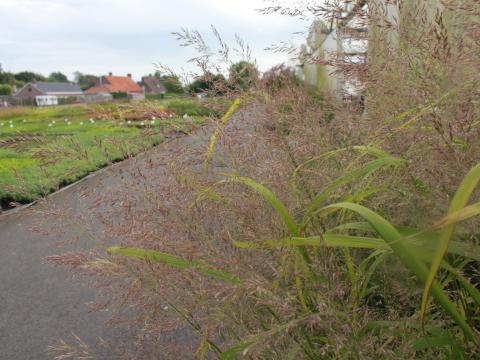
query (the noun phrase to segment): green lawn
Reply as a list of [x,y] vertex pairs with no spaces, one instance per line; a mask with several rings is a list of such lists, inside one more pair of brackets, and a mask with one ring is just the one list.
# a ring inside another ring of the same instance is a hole
[[160,102],[147,102],[139,104],[117,104],[66,106],[43,108],[15,108],[0,111],[0,201],[4,206],[13,201],[23,203],[30,202],[55,190],[64,185],[71,183],[108,164],[138,153],[160,143],[164,138],[165,134],[172,130],[181,130],[186,131],[201,123],[208,110],[193,100],[167,100]]

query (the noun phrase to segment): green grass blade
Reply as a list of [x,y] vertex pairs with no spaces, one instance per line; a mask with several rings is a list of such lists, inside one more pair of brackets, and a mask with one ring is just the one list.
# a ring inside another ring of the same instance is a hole
[[338,248],[352,248],[388,250],[389,246],[385,243],[383,239],[354,236],[331,234],[325,234],[324,236],[302,237],[293,237],[274,240],[268,240],[261,243],[244,242],[236,241],[234,243],[238,248],[248,249],[271,248],[271,249],[287,247],[314,246]]
[[202,187],[201,189],[200,187],[198,194],[194,200],[190,204],[189,208],[193,207],[207,198],[219,203],[228,204],[228,202],[222,195],[217,192],[213,190],[213,187]]
[[385,252],[385,251],[380,253],[379,254],[368,268],[368,270],[366,271],[364,279],[362,283],[362,288],[360,289],[359,296],[358,296],[360,300],[364,298],[367,295],[368,285],[373,275],[377,268],[384,259],[387,256],[392,252]]
[[[221,129],[217,128],[212,135],[209,142],[206,153],[205,157],[205,161],[204,163],[205,167],[208,167],[209,162],[214,153],[216,143],[220,134],[220,130]],[[220,124],[221,126],[225,125],[238,107],[241,104],[242,100],[241,98],[237,98],[230,106],[228,110],[220,120]]]
[[441,347],[450,346],[454,345],[456,340],[454,336],[449,334],[445,334],[447,335],[442,335],[429,337],[420,339],[416,341],[413,345],[413,347],[416,351],[420,351],[428,349],[437,349]]
[[176,305],[174,303],[168,302],[168,306],[172,308],[178,316],[186,322],[198,335],[204,339],[204,340],[209,346],[216,354],[218,357],[222,353],[221,349],[212,341],[208,339],[205,332],[203,332],[200,324],[191,316],[181,309]]
[[[337,203],[325,207],[324,209],[347,209],[356,213],[365,219],[377,232],[391,248],[405,266],[416,275],[419,280],[425,283],[428,277],[428,270],[424,263],[418,258],[414,248],[408,244],[405,239],[396,229],[394,226],[382,217],[369,209],[360,205],[352,203]],[[433,296],[449,315],[458,325],[469,339],[476,341],[476,339],[473,331],[453,303],[449,299],[438,283],[434,281],[431,288]]]
[[[412,244],[432,250],[440,237],[440,232],[436,231],[421,231],[411,227],[399,226],[395,226],[398,232]],[[448,246],[448,253],[479,261],[480,261],[480,246],[466,243],[462,241],[451,240]],[[356,230],[369,232],[373,232],[376,230],[367,222],[353,222],[340,225],[330,230],[331,231]],[[466,207],[467,210],[464,214],[469,210]]]
[[375,229],[367,222],[351,222],[347,223],[341,224],[329,230],[332,231],[336,231],[353,230],[357,230],[371,232],[375,232]]
[[234,284],[240,283],[240,279],[231,273],[221,270],[216,269],[199,261],[190,261],[174,255],[157,251],[137,248],[115,247],[107,248],[109,253],[114,254],[161,263],[171,267],[185,270],[190,269],[219,280]]
[[373,160],[365,164],[361,167],[353,170],[343,176],[338,178],[333,181],[324,189],[313,198],[308,208],[300,228],[304,228],[306,224],[310,221],[311,216],[318,210],[323,203],[331,194],[334,190],[342,186],[360,178],[364,178],[381,168],[391,166],[398,166],[406,163],[407,161],[390,156],[384,157]]
[[471,284],[460,272],[445,261],[443,261],[441,266],[448,271],[457,279],[464,289],[468,292],[479,307],[480,307],[480,291]]
[[242,342],[238,343],[234,346],[225,351],[220,354],[220,359],[223,360],[233,360],[237,359],[237,355],[246,351],[249,347],[255,343],[254,341],[244,341],[246,342]]
[[391,157],[391,155],[379,148],[372,146],[365,146],[354,146],[350,148],[343,148],[330,151],[324,153],[314,157],[304,162],[297,166],[293,173],[292,177],[295,178],[301,169],[310,164],[317,161],[328,158],[332,156],[341,152],[344,152],[350,149],[368,154],[374,156],[378,158],[387,157]]
[[391,155],[385,151],[380,148],[370,145],[361,145],[357,146],[353,146],[352,149],[363,153],[371,155],[375,157],[380,158],[391,157]]
[[326,233],[323,237],[323,241],[326,247],[345,247],[352,248],[373,249],[377,249],[388,250],[389,248],[383,239],[376,238],[370,237],[354,236]]
[[[431,293],[435,278],[440,267],[443,259],[448,249],[449,244],[454,231],[455,230],[456,222],[454,222],[443,228],[436,249],[428,276],[426,280],[423,294],[420,314],[423,321],[430,294]],[[463,209],[466,205],[480,180],[480,165],[473,167],[464,178],[457,191],[451,203],[448,213],[450,215]]]
[[[466,291],[470,294],[472,298],[479,307],[480,305],[480,291],[473,286],[469,281],[469,280],[464,277],[460,271],[452,266],[445,260],[443,260],[441,266],[444,269],[452,274],[452,275]],[[426,251],[425,252],[425,248],[419,248],[419,251],[417,253],[421,259],[427,263],[431,263],[432,259],[430,250]]]
[[463,221],[480,214],[480,201],[471,205],[463,207],[457,211],[451,212],[446,216],[439,221],[434,224],[431,228],[433,230],[441,229],[445,229],[450,226],[455,226],[459,222]]
[[250,336],[249,338],[239,342],[225,351],[220,355],[220,360],[231,360],[236,359],[238,354],[242,353],[245,355],[249,347],[254,345],[266,339],[270,339],[276,334],[282,332],[286,332],[295,327],[300,325],[311,317],[313,313],[309,313],[285,323],[277,326],[273,328],[262,333]]
[[391,155],[379,148],[369,145],[366,146],[362,145],[359,146],[347,147],[329,151],[309,159],[297,166],[292,174],[290,182],[291,182],[291,185],[295,192],[299,192],[298,191],[296,183],[296,179],[299,175],[300,171],[305,167],[312,163],[317,162],[321,160],[325,160],[339,153],[349,151],[347,150],[352,150],[356,151],[376,157],[376,158],[391,157]]
[[283,221],[286,226],[290,232],[294,236],[299,236],[300,232],[297,225],[295,221],[283,203],[277,198],[273,192],[263,185],[251,179],[251,178],[233,175],[229,175],[231,181],[241,183],[252,189],[259,194],[272,206]]
[[[280,217],[292,235],[299,236],[300,232],[295,221],[283,203],[277,198],[273,192],[263,185],[247,177],[243,177],[234,175],[230,175],[230,181],[241,183],[252,189],[263,197],[274,209]],[[306,297],[300,276],[298,271],[295,279],[299,299],[306,313],[308,310],[305,299]],[[298,252],[306,264],[311,264],[311,260],[304,246],[299,246]],[[299,266],[296,256],[295,261],[296,267],[300,267]]]
[[[273,192],[263,185],[247,177],[243,177],[234,175],[230,175],[230,180],[236,182],[241,183],[249,187],[262,196],[274,209],[280,217],[290,232],[294,236],[300,236],[300,231],[295,221],[283,203],[277,198]],[[299,250],[302,256],[307,263],[311,263],[310,258],[306,250],[303,246],[299,246]]]

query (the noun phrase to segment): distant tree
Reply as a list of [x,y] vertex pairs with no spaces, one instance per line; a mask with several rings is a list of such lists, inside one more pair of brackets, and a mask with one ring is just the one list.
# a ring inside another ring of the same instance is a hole
[[69,82],[69,81],[66,75],[60,72],[53,72],[49,75],[48,79],[49,81],[56,82]]
[[167,92],[170,93],[180,94],[185,92],[184,88],[178,76],[174,75],[162,75],[160,79],[162,80]]
[[206,73],[198,77],[190,84],[188,88],[190,93],[196,93],[194,94],[205,92],[209,92],[218,95],[222,94],[226,89],[226,81],[225,77],[221,74],[214,74],[207,71]]
[[7,84],[11,85],[16,83],[15,78],[13,74],[8,72],[0,72],[0,84]]
[[6,84],[13,85],[16,83],[14,75],[10,72],[7,72],[3,71],[3,68],[1,64],[0,65],[0,84]]
[[301,86],[302,82],[300,78],[296,75],[294,69],[289,67],[284,64],[281,64],[273,67],[264,73],[261,82],[266,91],[273,94],[284,88],[288,86]]
[[12,89],[11,85],[5,84],[0,84],[0,95],[12,96]]
[[259,76],[258,70],[255,65],[249,62],[245,61],[241,61],[232,65],[229,70],[229,81],[231,85],[242,90],[246,90],[250,88],[258,80]]
[[36,81],[45,81],[47,80],[43,75],[29,71],[21,71],[23,72],[16,73],[14,76],[16,80],[21,81],[25,83]]
[[98,77],[94,75],[84,74],[78,71],[74,73],[74,81],[79,85],[82,90],[84,90],[96,84],[98,80]]
[[183,85],[178,76],[173,74],[164,75],[163,76],[161,71],[157,70],[154,74],[150,74],[147,76],[151,77],[155,77],[159,79],[164,84],[167,93],[181,94],[185,93],[185,89]]

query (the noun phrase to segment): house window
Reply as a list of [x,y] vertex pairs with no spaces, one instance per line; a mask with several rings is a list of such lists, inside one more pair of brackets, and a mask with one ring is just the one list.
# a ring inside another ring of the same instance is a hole
[[27,90],[30,92],[33,90],[30,88]]

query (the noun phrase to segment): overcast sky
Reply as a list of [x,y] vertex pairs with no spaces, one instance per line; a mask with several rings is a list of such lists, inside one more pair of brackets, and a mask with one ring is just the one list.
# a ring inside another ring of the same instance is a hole
[[154,71],[154,63],[163,63],[178,71],[182,68],[192,71],[192,65],[187,64],[187,60],[196,54],[194,50],[180,47],[171,32],[185,28],[199,30],[207,39],[212,40],[210,26],[214,25],[228,43],[233,43],[235,34],[240,35],[253,48],[254,56],[262,71],[274,65],[288,60],[286,55],[263,50],[268,46],[290,39],[300,43],[301,37],[292,35],[298,31],[304,31],[308,24],[300,20],[276,15],[262,15],[254,10],[266,6],[262,0],[0,0],[0,62],[5,70],[15,71],[32,70],[47,75],[53,71],[63,71],[70,79],[74,70],[99,75],[111,72],[121,75],[132,73],[135,79]]

